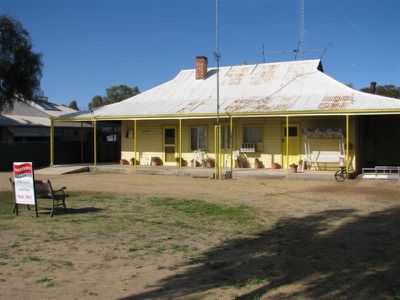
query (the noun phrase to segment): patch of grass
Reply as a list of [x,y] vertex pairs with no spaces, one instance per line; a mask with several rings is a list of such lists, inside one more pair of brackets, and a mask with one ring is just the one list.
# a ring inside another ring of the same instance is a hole
[[[187,199],[179,200],[168,198],[151,198],[150,201],[151,205],[177,211],[185,214],[194,218],[199,217],[215,218],[219,218],[232,221],[241,222],[245,222],[253,219],[255,212],[253,209],[246,205],[232,206],[206,202],[206,201],[195,199]],[[183,225],[182,223],[179,225]]]
[[41,283],[45,285],[48,288],[54,287],[55,284],[53,279],[52,279],[48,277],[43,277],[35,282],[40,283]]
[[181,245],[173,243],[172,245],[171,243],[171,249],[175,250],[176,251],[183,252],[187,252],[189,248],[189,246],[187,245]]
[[156,253],[160,253],[160,254],[165,252],[166,250],[167,249],[163,246],[161,246],[157,248],[153,251]]
[[23,259],[26,261],[33,261],[38,262],[42,260],[42,259],[36,256],[28,256]]
[[263,278],[256,276],[252,277],[250,277],[244,280],[239,281],[234,284],[236,287],[241,288],[251,285],[257,285],[263,282]]
[[[2,215],[2,218],[5,217],[9,216],[12,217],[14,216],[11,212],[13,208],[14,202],[14,197],[12,192],[11,191],[9,192],[0,192],[0,204],[1,202],[0,209],[0,215]],[[10,184],[10,188],[11,190],[11,186]]]

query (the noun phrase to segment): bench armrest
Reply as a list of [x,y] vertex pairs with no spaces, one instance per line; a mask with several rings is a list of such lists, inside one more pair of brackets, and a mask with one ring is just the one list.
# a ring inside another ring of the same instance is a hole
[[53,193],[60,192],[66,190],[66,187],[63,187],[57,190],[52,191],[55,192]]

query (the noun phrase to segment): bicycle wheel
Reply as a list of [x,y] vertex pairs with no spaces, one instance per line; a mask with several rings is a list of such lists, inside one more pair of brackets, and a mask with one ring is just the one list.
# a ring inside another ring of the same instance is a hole
[[346,171],[344,170],[338,170],[337,172],[336,170],[334,177],[335,175],[335,180],[338,182],[343,182],[347,179],[348,175]]

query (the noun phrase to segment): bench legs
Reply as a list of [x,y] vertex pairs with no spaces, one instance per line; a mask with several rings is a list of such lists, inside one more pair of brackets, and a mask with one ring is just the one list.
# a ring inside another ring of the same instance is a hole
[[64,206],[64,212],[67,213],[68,213],[68,212],[65,202],[65,197],[61,198],[63,199],[58,200],[53,198],[52,203],[52,208],[51,210],[50,217],[53,217],[55,211],[55,207],[58,206],[62,206],[59,203],[61,200],[62,204],[63,208]]

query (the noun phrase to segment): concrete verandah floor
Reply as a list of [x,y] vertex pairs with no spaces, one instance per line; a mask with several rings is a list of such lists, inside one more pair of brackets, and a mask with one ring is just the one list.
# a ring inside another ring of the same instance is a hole
[[[34,173],[44,175],[57,175],[83,172],[118,173],[146,174],[151,175],[175,175],[188,176],[202,178],[211,178],[214,172],[214,168],[210,168],[198,167],[194,168],[190,167],[182,167],[181,173],[178,167],[174,166],[159,166],[155,167],[151,166],[140,166],[124,165],[108,163],[103,164],[97,164],[96,168],[93,164],[82,164],[56,165],[38,170]],[[258,178],[262,179],[273,178],[287,178],[300,179],[323,180],[334,180],[334,171],[305,170],[304,172],[292,173],[287,173],[287,169],[271,169],[237,168],[233,168],[233,178]],[[230,170],[230,168],[223,168],[223,174]]]

